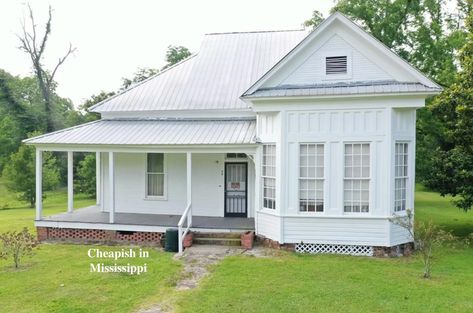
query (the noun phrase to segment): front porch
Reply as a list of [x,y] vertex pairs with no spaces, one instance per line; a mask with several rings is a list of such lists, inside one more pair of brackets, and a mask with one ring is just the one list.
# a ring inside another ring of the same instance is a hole
[[[156,232],[163,233],[169,228],[176,228],[182,215],[151,214],[133,213],[124,213],[116,212],[114,223],[109,223],[109,213],[101,210],[100,206],[91,206],[84,208],[75,210],[70,213],[62,213],[49,216],[45,216],[35,222],[36,227],[64,228],[73,229],[90,229],[105,230],[151,232]],[[190,230],[196,232],[214,232],[218,233],[227,232],[242,232],[250,230],[254,230],[255,226],[254,218],[199,216],[193,216]]]

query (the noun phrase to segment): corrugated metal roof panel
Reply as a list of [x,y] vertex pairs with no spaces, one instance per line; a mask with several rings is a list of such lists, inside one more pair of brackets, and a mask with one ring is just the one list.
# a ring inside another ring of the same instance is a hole
[[242,93],[266,72],[309,33],[303,30],[297,31],[286,31],[212,34],[206,35],[198,54],[130,89],[101,103],[92,109],[96,112],[123,111],[220,109],[248,109],[247,105],[240,99]]
[[375,81],[370,83],[363,82],[344,84],[328,84],[308,86],[282,86],[277,88],[267,89],[260,89],[249,95],[245,96],[245,98],[251,98],[280,97],[285,95],[290,96],[318,96],[341,95],[375,94],[392,93],[409,93],[413,92],[426,93],[438,93],[442,89],[429,87],[419,83],[401,82],[380,82]]
[[26,144],[69,144],[92,145],[98,144],[113,145],[161,145],[236,144],[250,144],[255,143],[255,127],[256,121],[252,119],[201,120],[128,120],[118,120],[100,120],[32,138],[25,140]]

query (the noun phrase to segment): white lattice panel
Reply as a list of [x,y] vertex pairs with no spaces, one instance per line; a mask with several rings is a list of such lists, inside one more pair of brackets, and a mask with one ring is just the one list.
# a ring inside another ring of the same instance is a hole
[[322,254],[338,254],[360,256],[373,256],[373,247],[369,246],[342,245],[320,244],[299,243],[295,245],[295,251],[299,253]]

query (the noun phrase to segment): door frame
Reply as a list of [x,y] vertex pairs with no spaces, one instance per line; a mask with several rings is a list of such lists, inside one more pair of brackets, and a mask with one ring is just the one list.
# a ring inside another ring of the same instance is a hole
[[[225,161],[224,164],[224,213],[224,217],[248,217],[248,162],[239,162]],[[227,213],[227,164],[241,164],[245,165],[245,213]]]

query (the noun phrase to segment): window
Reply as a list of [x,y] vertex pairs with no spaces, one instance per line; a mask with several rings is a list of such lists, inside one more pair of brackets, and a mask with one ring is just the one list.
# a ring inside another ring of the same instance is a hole
[[369,194],[370,172],[370,145],[366,143],[362,144],[345,144],[344,164],[344,212],[362,213],[369,212]]
[[347,74],[347,56],[329,56],[331,57],[326,57],[326,75],[341,74]]
[[164,197],[165,173],[164,158],[164,154],[160,153],[147,153],[147,169],[146,176],[147,174],[146,188],[147,190],[146,195],[149,197]]
[[263,194],[263,208],[276,209],[276,145],[272,144],[263,145],[262,172]]
[[394,211],[397,212],[406,210],[406,196],[408,173],[408,143],[395,143],[395,186]]
[[227,159],[242,159],[247,157],[245,153],[227,153],[226,156]]
[[300,144],[299,181],[299,206],[301,212],[323,212],[324,208],[324,201],[323,197],[324,187],[324,144]]

